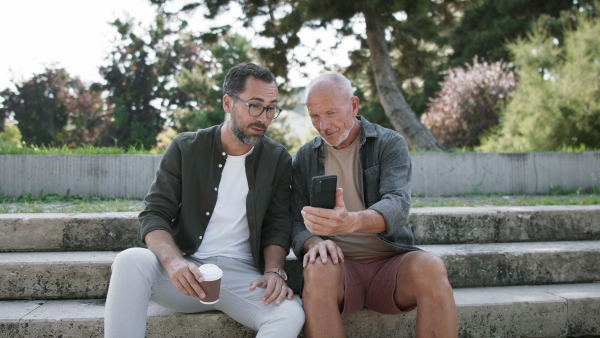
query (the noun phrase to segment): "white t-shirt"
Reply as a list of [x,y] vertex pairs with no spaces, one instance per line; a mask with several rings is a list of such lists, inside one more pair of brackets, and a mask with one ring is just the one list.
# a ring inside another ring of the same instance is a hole
[[245,169],[245,157],[250,154],[254,148],[242,156],[232,156],[228,154],[218,189],[218,196],[214,211],[208,225],[202,242],[197,252],[192,256],[199,259],[203,259],[216,256],[223,256],[241,259],[252,259],[249,237],[249,228],[247,220],[246,201],[249,189]]

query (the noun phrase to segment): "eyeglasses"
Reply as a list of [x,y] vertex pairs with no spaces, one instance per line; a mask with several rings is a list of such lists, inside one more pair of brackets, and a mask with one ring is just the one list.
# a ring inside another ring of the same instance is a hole
[[242,102],[248,106],[248,112],[250,116],[255,117],[259,117],[262,113],[266,111],[266,118],[273,120],[278,117],[282,110],[279,106],[271,107],[266,107],[259,104],[249,103],[232,94],[227,94]]

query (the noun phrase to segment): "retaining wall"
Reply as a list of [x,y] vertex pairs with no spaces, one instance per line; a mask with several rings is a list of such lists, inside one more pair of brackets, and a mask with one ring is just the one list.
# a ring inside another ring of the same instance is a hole
[[[411,154],[413,169],[413,193],[432,196],[443,195],[463,195],[472,193],[533,194],[547,193],[551,186],[560,186],[569,190],[580,188],[584,191],[589,191],[595,186],[600,186],[600,152],[581,153],[475,153],[453,154],[441,153]],[[55,193],[63,196],[68,192],[72,195],[98,196],[142,199],[149,189],[162,155],[0,155],[0,192],[7,196],[16,197],[25,193],[36,195],[42,190],[44,194]]]

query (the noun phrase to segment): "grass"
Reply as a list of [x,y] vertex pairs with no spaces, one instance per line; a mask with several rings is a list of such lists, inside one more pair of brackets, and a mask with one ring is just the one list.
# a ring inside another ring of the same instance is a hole
[[37,197],[27,193],[16,198],[11,198],[4,196],[0,196],[0,213],[87,213],[110,212],[125,212],[130,211],[135,212],[143,210],[143,203],[141,200],[123,199],[112,199],[101,197],[94,197],[72,196],[60,196],[56,194],[52,194],[44,195],[42,190]]
[[60,147],[42,146],[38,147],[34,146],[16,146],[14,145],[0,144],[0,155],[80,155],[114,155],[127,154],[131,155],[148,154],[161,154],[165,151],[162,149],[155,148],[148,150],[140,149],[139,147],[131,146],[127,148],[117,147],[97,147],[89,145],[85,145],[74,148],[70,148],[66,146]]
[[[0,213],[71,213],[128,212],[141,212],[144,206],[142,200],[122,199],[112,199],[100,197],[62,196],[54,194],[43,195],[43,191],[37,196],[26,194],[16,198],[11,198],[4,196],[0,196]],[[527,206],[550,205],[600,205],[600,187],[590,194],[582,194],[575,192],[565,195],[514,195],[510,196],[494,195],[479,195],[473,194],[466,196],[444,197],[412,196],[412,208],[429,207],[463,207],[486,206]]]
[[516,195],[510,196],[488,195],[471,195],[460,197],[426,197],[412,196],[412,208],[427,207],[463,207],[486,206],[529,206],[552,205],[596,205],[600,204],[600,194],[594,194],[584,195],[581,194],[577,195]]

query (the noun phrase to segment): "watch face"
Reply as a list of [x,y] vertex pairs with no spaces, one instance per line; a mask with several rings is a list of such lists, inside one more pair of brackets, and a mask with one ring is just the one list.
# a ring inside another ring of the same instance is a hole
[[280,277],[285,281],[287,281],[288,278],[286,272],[284,270],[280,269],[279,268],[277,272]]

